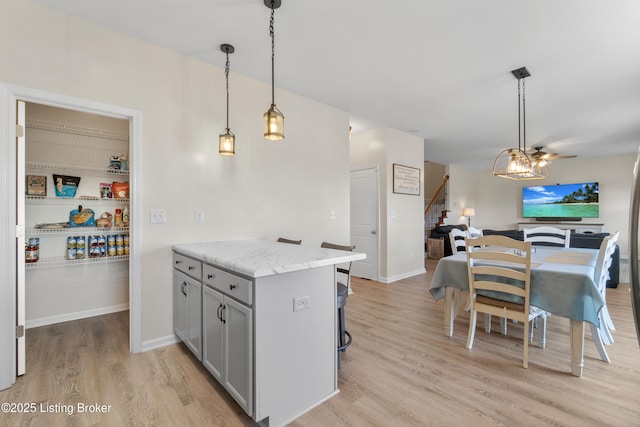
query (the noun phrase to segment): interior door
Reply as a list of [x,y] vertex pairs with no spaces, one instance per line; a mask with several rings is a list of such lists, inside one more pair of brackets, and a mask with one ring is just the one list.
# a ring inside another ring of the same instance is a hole
[[16,328],[17,350],[16,348],[17,375],[22,375],[26,373],[25,326],[25,233],[24,229],[25,219],[25,102],[21,101],[17,101],[16,128],[16,151],[17,155],[16,170],[16,306],[17,320]]
[[350,182],[350,214],[351,244],[355,246],[355,251],[366,253],[367,259],[353,262],[351,272],[354,276],[376,280],[379,278],[379,252],[378,215],[378,176],[377,167],[351,171]]

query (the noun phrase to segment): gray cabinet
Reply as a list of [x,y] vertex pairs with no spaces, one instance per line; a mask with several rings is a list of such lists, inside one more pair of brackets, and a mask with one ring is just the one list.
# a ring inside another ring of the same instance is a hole
[[221,313],[224,306],[224,295],[209,287],[205,286],[203,289],[203,329],[205,332],[203,338],[203,348],[204,356],[202,361],[204,365],[215,378],[221,383],[223,383],[224,359],[224,323],[222,322]]
[[[338,393],[337,366],[336,291],[335,264],[363,259],[365,255],[350,252],[332,251],[328,254],[327,249],[280,244],[275,242],[242,240],[173,245],[176,263],[174,271],[197,276],[202,286],[202,363],[224,388],[259,425],[286,425],[302,414]],[[301,306],[296,302],[302,299],[307,302]]]
[[[253,309],[246,303],[252,294],[252,281],[205,264],[203,270],[203,280],[205,284],[203,288],[203,364],[209,371],[227,390],[249,416],[253,416],[253,368],[254,364],[253,351]],[[241,296],[241,301],[236,300],[233,296]]]
[[[202,284],[199,277],[201,273],[201,263],[186,257],[182,257],[176,254],[174,257],[173,290],[174,296],[174,332],[187,346],[199,360],[202,360]],[[185,274],[184,271],[192,273],[192,275]]]

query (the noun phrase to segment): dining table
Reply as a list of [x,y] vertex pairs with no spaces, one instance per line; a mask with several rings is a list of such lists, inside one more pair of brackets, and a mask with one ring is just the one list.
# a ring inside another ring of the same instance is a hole
[[[598,314],[605,302],[594,280],[594,276],[598,254],[598,249],[573,248],[540,246],[532,246],[531,257],[530,304],[558,316],[570,319],[571,373],[575,376],[582,376],[584,364],[584,321],[599,326]],[[447,336],[453,336],[455,316],[457,316],[455,292],[468,291],[469,285],[468,267],[466,251],[457,254],[441,258],[436,266],[429,290],[433,298],[437,301],[444,298],[444,329]]]

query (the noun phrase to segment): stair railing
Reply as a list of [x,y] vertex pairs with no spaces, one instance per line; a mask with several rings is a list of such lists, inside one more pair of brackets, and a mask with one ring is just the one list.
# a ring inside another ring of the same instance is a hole
[[424,213],[424,217],[426,218],[430,210],[436,201],[437,200],[439,200],[439,197],[444,189],[447,182],[449,178],[449,175],[445,175],[442,182],[427,207],[425,208]]

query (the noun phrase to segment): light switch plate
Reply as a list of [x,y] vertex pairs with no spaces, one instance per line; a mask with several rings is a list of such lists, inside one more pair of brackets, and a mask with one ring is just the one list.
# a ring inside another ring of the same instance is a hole
[[151,209],[150,212],[150,222],[151,224],[155,224],[166,223],[166,210],[162,209]]
[[205,222],[204,215],[204,210],[195,210],[194,219],[196,223],[203,223]]

